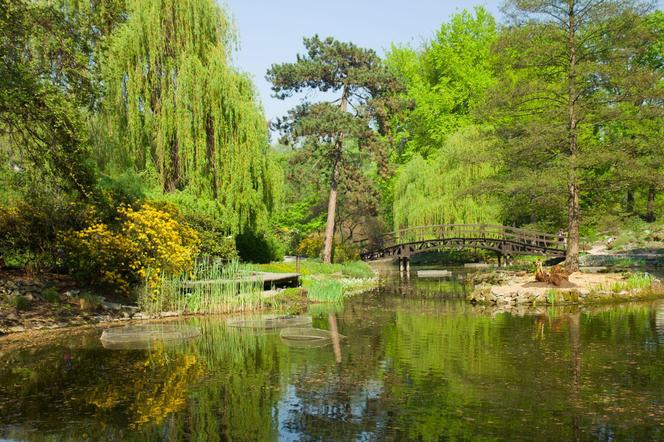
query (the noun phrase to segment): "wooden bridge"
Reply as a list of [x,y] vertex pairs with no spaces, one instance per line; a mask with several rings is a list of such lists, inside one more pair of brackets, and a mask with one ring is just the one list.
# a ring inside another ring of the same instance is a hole
[[371,239],[364,239],[356,243],[360,246],[362,260],[369,261],[385,258],[395,258],[407,265],[411,255],[427,251],[445,248],[461,250],[468,249],[482,249],[497,252],[499,259],[503,257],[508,261],[515,255],[541,255],[553,257],[565,257],[566,247],[564,236],[535,232],[523,229],[498,225],[476,224],[444,224],[438,225],[422,226],[404,229]]

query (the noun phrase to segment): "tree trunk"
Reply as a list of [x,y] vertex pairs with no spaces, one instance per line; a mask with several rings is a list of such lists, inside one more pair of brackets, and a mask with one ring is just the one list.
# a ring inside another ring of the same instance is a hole
[[206,123],[206,143],[207,147],[206,158],[210,176],[211,185],[213,198],[216,200],[218,196],[218,178],[217,174],[215,144],[212,116],[208,116]]
[[166,173],[164,185],[164,190],[170,193],[180,188],[180,166],[179,147],[177,139],[174,134],[170,144],[170,167],[164,172]]
[[656,192],[655,186],[650,186],[648,191],[647,202],[647,210],[645,220],[651,223],[656,221],[654,210],[654,204],[655,200]]
[[633,190],[629,189],[627,190],[626,211],[629,213],[633,213],[634,209],[634,194]]
[[[341,147],[337,146],[335,154],[335,157],[332,168],[332,172],[331,185],[328,203],[328,210],[324,244],[323,255],[323,262],[327,264],[332,263],[332,258],[334,238],[335,228],[336,207],[337,203],[338,171]],[[337,145],[342,144],[342,139],[337,141]]]
[[575,0],[570,0],[568,9],[569,27],[568,41],[569,59],[568,88],[568,105],[569,119],[568,123],[569,151],[570,158],[568,176],[568,234],[566,258],[565,264],[568,271],[574,272],[579,270],[579,231],[580,217],[579,188],[577,172],[577,154],[578,150],[577,127],[578,122],[577,107],[577,86],[576,82],[577,70],[577,59],[575,25]]
[[[327,219],[323,252],[323,262],[327,264],[332,263],[332,257],[334,240],[337,197],[337,191],[339,175],[339,165],[342,155],[344,133],[339,133],[335,142],[335,148],[331,176],[330,194],[329,195]],[[346,112],[348,99],[349,90],[348,86],[345,86],[342,95],[340,103],[340,108],[342,112]]]

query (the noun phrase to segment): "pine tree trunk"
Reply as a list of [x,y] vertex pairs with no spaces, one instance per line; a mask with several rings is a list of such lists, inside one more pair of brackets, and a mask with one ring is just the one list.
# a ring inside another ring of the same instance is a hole
[[334,241],[335,223],[337,199],[338,176],[339,174],[338,168],[339,168],[340,151],[342,142],[343,142],[342,137],[337,141],[337,145],[334,162],[333,161],[331,184],[328,205],[327,219],[323,253],[323,262],[328,264],[332,262],[333,245]]
[[568,176],[568,234],[566,258],[565,265],[568,271],[574,272],[579,270],[579,244],[580,240],[579,233],[580,217],[579,188],[577,170],[577,155],[578,149],[577,126],[578,122],[577,107],[577,86],[576,82],[577,70],[577,59],[575,25],[575,0],[570,0],[568,4],[569,31],[568,38],[569,62],[568,85],[568,105],[569,119],[568,123],[569,151],[570,158]]
[[646,221],[651,223],[656,221],[654,210],[654,203],[656,194],[656,190],[654,186],[650,186],[648,192],[647,202],[647,206]]
[[[337,191],[339,175],[339,164],[341,160],[343,145],[344,133],[339,133],[335,142],[334,157],[331,174],[331,183],[328,204],[328,209],[323,252],[323,262],[327,264],[332,263],[332,259],[334,240],[336,212],[337,200]],[[342,112],[346,112],[348,99],[349,89],[345,85],[340,102],[340,108]]]

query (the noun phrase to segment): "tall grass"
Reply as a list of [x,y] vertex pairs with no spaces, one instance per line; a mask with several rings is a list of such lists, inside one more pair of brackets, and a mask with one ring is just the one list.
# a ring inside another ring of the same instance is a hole
[[618,293],[625,291],[630,292],[645,291],[653,288],[654,284],[657,280],[651,275],[647,273],[633,273],[626,280],[613,283],[607,286],[603,284],[598,285],[596,289],[600,291],[608,291]]
[[376,286],[376,279],[360,278],[323,278],[305,277],[303,280],[303,285],[307,290],[307,295],[310,300],[315,302],[332,303],[340,302],[346,297],[362,292],[366,291]]
[[252,276],[237,260],[226,263],[208,259],[197,262],[194,269],[191,273],[174,276],[170,275],[162,275],[158,286],[147,286],[139,296],[139,305],[144,312],[150,314],[155,314],[167,311],[180,313],[203,314],[212,314],[261,309],[263,305],[262,297],[263,281]]
[[[370,278],[374,276],[374,272],[368,264],[361,261],[357,261],[338,264],[325,264],[319,261],[306,259],[300,262],[300,274],[303,276],[316,275],[335,275],[353,278]],[[251,268],[255,270],[280,273],[296,273],[296,262],[276,262],[268,264],[252,265]]]
[[307,291],[307,295],[310,300],[316,302],[339,302],[343,300],[344,296],[344,284],[340,281],[332,279],[333,280],[327,279],[322,280],[316,279],[305,279],[303,284]]

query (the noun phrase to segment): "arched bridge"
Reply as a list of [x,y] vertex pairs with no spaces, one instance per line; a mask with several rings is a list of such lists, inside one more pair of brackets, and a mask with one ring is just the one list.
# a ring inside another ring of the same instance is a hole
[[499,256],[510,257],[517,255],[541,255],[555,257],[565,257],[566,249],[565,240],[563,236],[544,233],[540,233],[518,228],[499,225],[475,224],[444,224],[438,225],[422,226],[399,230],[373,239],[365,239],[357,242],[360,247],[362,260],[368,261],[391,257],[407,261],[411,255],[427,251],[445,248],[458,249],[481,249],[495,251]]

